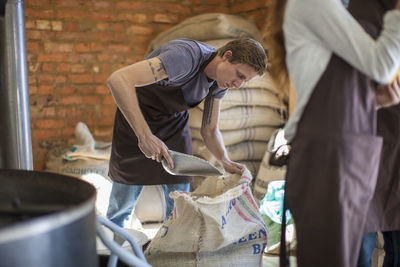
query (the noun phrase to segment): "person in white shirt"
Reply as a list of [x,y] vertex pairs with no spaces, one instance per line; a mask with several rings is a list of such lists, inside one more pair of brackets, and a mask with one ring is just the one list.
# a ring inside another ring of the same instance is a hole
[[[395,10],[388,11],[384,17],[383,29],[378,39],[373,39],[350,14],[340,0],[277,0],[267,32],[268,53],[271,64],[271,75],[276,81],[279,88],[286,92],[291,88],[295,90],[296,100],[294,111],[285,127],[285,136],[291,147],[286,181],[286,198],[295,222],[298,242],[296,254],[299,267],[326,266],[339,267],[352,267],[356,265],[361,240],[367,220],[367,213],[376,185],[382,142],[382,138],[376,136],[376,106],[395,104],[399,102],[397,88],[388,86],[376,92],[376,86],[368,77],[380,84],[388,84],[400,68],[400,1],[397,2]],[[379,103],[382,94],[391,96],[389,102]]]

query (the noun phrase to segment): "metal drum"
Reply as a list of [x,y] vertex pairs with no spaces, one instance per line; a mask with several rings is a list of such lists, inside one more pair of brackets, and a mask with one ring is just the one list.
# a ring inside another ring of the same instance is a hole
[[21,267],[25,266],[36,267],[63,267],[98,266],[98,259],[96,251],[96,228],[95,205],[96,189],[91,185],[79,179],[63,175],[36,171],[14,170],[6,170],[2,169],[0,175],[0,267]]

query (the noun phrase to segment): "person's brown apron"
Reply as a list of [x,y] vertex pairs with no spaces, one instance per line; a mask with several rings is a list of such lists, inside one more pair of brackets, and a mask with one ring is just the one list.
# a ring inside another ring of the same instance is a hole
[[[192,147],[190,131],[188,123],[189,114],[187,110],[191,107],[186,103],[181,87],[190,82],[190,80],[181,86],[163,86],[155,84],[136,88],[136,91],[140,107],[144,117],[154,135],[164,142],[169,149],[192,155]],[[109,169],[109,175],[112,180],[121,183],[135,185],[146,185],[167,184],[186,183],[191,181],[193,177],[185,176],[171,175],[164,170],[161,164],[153,160],[146,158],[138,146],[138,141],[135,134],[119,109],[117,109],[115,119],[112,143],[112,148]],[[216,55],[214,54],[205,62],[199,70],[199,72],[203,71],[205,67],[212,59]]]
[[295,222],[298,246],[296,253],[299,267],[352,267],[356,266],[362,236],[364,232],[365,218],[372,198],[376,183],[382,143],[382,138],[376,136],[376,127],[375,94],[367,77],[356,70],[339,57],[333,54],[324,73],[318,82],[306,107],[298,126],[297,133],[291,144],[292,148],[287,172],[286,193],[289,207]]
[[[377,134],[383,137],[383,145],[380,165],[375,192],[368,211],[365,228],[365,232],[400,230],[400,104],[392,107],[378,110],[377,125]],[[395,7],[397,0],[371,0],[367,1],[363,0],[351,0],[349,10],[356,18],[360,19],[361,24],[369,23],[364,27],[372,37],[377,38],[382,28],[383,20],[383,16],[386,11]]]

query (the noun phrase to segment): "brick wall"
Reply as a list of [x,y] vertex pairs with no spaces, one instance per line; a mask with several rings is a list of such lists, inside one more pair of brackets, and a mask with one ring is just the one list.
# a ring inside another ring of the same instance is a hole
[[120,67],[142,59],[149,43],[157,34],[191,16],[211,12],[236,14],[251,20],[261,29],[263,25],[266,11],[264,0],[140,0],[25,0],[25,10],[29,89],[34,166],[36,170],[44,169],[46,157],[49,150],[58,146],[69,146],[73,141],[76,122],[82,121],[86,123],[94,135],[96,140],[111,141],[115,103],[105,83],[110,73]]

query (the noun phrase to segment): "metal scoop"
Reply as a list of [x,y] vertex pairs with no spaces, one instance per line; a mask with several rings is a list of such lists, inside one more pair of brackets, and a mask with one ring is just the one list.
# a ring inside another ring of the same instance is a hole
[[167,161],[163,158],[161,163],[164,169],[169,173],[173,175],[177,175],[200,176],[218,176],[223,174],[221,171],[207,161],[197,157],[190,155],[170,150],[169,151],[174,163],[174,169],[171,169]]

